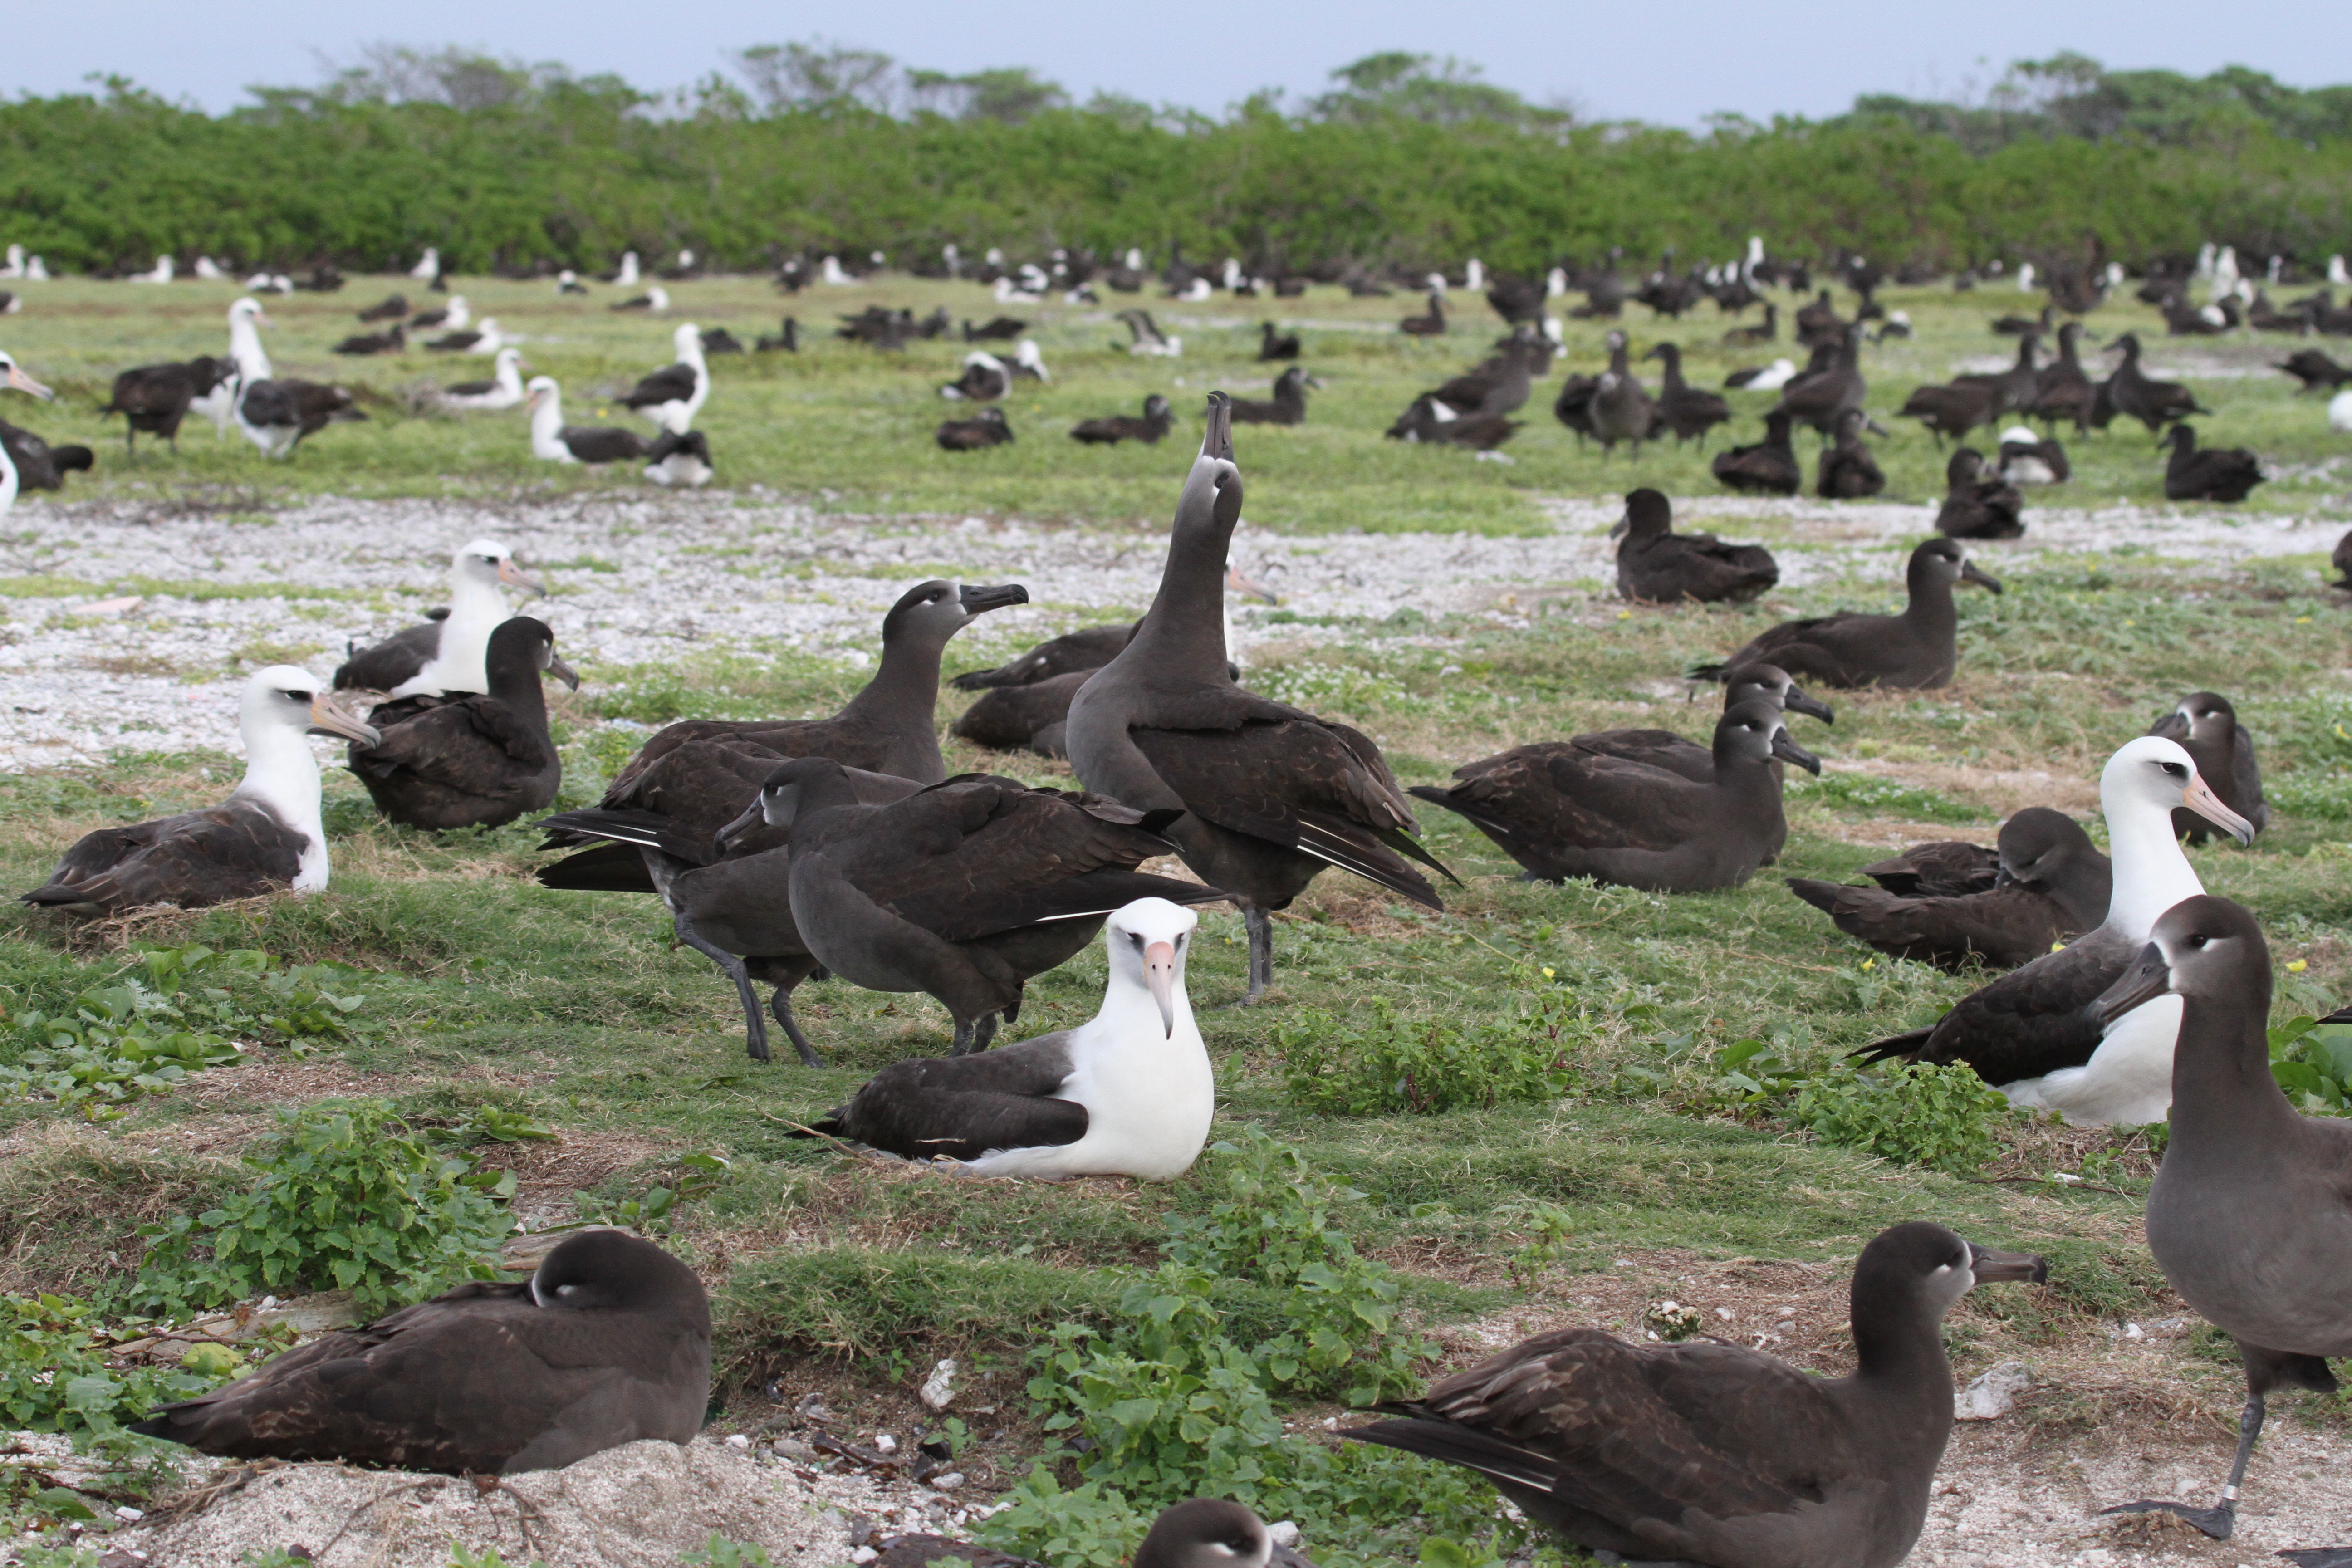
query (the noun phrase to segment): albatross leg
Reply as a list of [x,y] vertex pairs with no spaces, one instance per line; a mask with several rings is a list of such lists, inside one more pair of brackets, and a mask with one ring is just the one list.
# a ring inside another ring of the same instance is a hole
[[771,1005],[776,1019],[796,1049],[803,1066],[819,1068],[824,1065],[797,1024],[791,1000],[791,986],[779,984],[774,991]]
[[[2252,1392],[2242,1413],[2240,1441],[2229,1479],[2215,1506],[2205,1510],[2175,1501],[2146,1500],[2117,1505],[2102,1510],[2104,1514],[2173,1513],[2214,1540],[2230,1540],[2234,1529],[2234,1512],[2240,1487],[2266,1415],[2263,1393]],[[2325,1568],[2325,1564],[2306,1564],[2306,1568]]]
[[1251,906],[1244,910],[1248,939],[1249,970],[1245,1005],[1255,1005],[1271,983],[1273,972],[1272,931],[1270,913]]
[[751,1059],[765,1062],[771,1059],[763,1013],[744,964],[740,958],[699,937],[686,914],[674,915],[674,930],[680,941],[710,959],[736,984],[745,1013],[747,1024],[747,1051]]
[[950,1057],[960,1057],[971,1054],[974,1033],[974,1024],[959,1018],[955,1021],[953,1039],[950,1053]]

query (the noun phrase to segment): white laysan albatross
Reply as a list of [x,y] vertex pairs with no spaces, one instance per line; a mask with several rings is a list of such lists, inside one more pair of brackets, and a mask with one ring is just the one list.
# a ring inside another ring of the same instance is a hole
[[582,427],[564,425],[560,386],[551,377],[537,376],[529,383],[525,408],[530,418],[530,437],[533,455],[541,460],[562,463],[602,464],[647,457],[650,444],[633,431],[615,427]]
[[1965,996],[1938,1024],[1864,1047],[1873,1060],[1899,1056],[1934,1062],[1965,1061],[2019,1106],[2057,1111],[2074,1125],[2139,1125],[2164,1121],[2172,1099],[2174,1050],[2182,1014],[2179,995],[2159,997],[2101,1025],[2088,1005],[2129,969],[2166,910],[2204,892],[2176,837],[2173,812],[2184,806],[2245,843],[2254,830],[2200,778],[2191,754],[2171,739],[2145,735],[2116,751],[2103,771],[2100,795],[2109,830],[2114,892],[2101,927]]
[[277,890],[314,891],[328,885],[331,866],[321,816],[320,768],[306,736],[320,731],[375,746],[379,732],[338,709],[317,679],[299,668],[278,665],[250,676],[242,693],[240,731],[248,759],[244,780],[223,805],[129,827],[104,828],[87,836],[66,852],[47,883],[21,896],[25,902],[86,917],[159,904],[194,908]]
[[683,322],[675,329],[673,338],[677,362],[641,379],[636,387],[620,400],[623,405],[670,432],[683,436],[691,429],[694,418],[709,396],[710,381],[699,329],[692,322]]
[[433,403],[448,410],[500,411],[520,405],[527,396],[520,374],[520,349],[507,345],[498,350],[491,380],[454,383],[433,395]]
[[912,1159],[954,1159],[965,1174],[1055,1179],[1087,1175],[1124,1175],[1163,1182],[1182,1174],[1199,1156],[1214,1115],[1214,1072],[1185,994],[1184,971],[1197,915],[1161,898],[1143,898],[1121,907],[1105,924],[1110,975],[1101,1009],[1087,1024],[965,1057],[904,1061],[879,1074],[814,1129]]
[[[27,375],[6,353],[0,351],[0,385],[47,401],[55,398],[54,391]],[[0,442],[0,515],[7,512],[13,506],[20,489],[20,475],[5,442]]]
[[492,632],[512,615],[503,590],[509,587],[543,598],[544,585],[520,570],[507,545],[490,539],[475,539],[452,552],[450,570],[451,602],[446,617],[414,626],[353,655],[334,673],[335,689],[385,691],[394,699],[458,692],[487,693],[486,652]]

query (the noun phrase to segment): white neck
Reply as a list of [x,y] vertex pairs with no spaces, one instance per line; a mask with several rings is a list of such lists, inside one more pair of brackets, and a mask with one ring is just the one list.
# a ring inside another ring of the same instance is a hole
[[2170,807],[2137,796],[2102,801],[2110,836],[2113,889],[2105,926],[2136,945],[2147,942],[2158,919],[2175,904],[2203,893],[2201,883],[2184,855],[2174,831]]
[[265,721],[244,725],[243,740],[247,752],[247,768],[234,795],[257,800],[295,831],[307,836],[309,841],[300,853],[294,889],[304,893],[326,887],[331,868],[322,822],[320,774],[306,734],[281,722]]
[[558,394],[544,394],[532,412],[530,432],[533,453],[539,458],[562,462],[573,461],[572,455],[561,440],[559,435],[563,421],[562,405]]
[[5,513],[12,507],[19,490],[19,477],[13,460],[4,444],[0,444],[0,513]]
[[488,639],[496,627],[510,616],[510,609],[500,588],[468,574],[459,574],[453,583],[450,613],[441,627],[436,654],[401,694],[415,691],[487,692],[486,653]]
[[247,383],[270,379],[273,374],[271,364],[261,344],[257,330],[250,317],[240,314],[231,317],[229,356],[237,367],[239,374]]
[[[503,395],[518,398],[522,395],[522,384],[518,363],[515,360],[502,357],[494,370],[494,378]],[[534,422],[534,438],[536,438],[536,422]]]

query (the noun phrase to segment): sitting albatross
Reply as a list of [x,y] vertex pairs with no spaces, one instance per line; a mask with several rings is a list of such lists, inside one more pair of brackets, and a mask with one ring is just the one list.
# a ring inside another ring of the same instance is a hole
[[339,710],[311,674],[292,666],[262,668],[247,679],[242,695],[240,731],[248,760],[244,779],[223,805],[131,826],[103,828],[86,836],[65,853],[47,883],[21,896],[26,903],[87,918],[163,903],[190,909],[278,890],[314,891],[327,886],[331,867],[321,816],[320,771],[306,735],[320,731],[373,745],[379,732]]
[[[2105,1512],[2171,1512],[2218,1540],[2233,1534],[2239,1489],[2264,1421],[2266,1394],[2284,1384],[2331,1394],[2338,1387],[2326,1359],[2352,1353],[2352,1206],[2342,1174],[2352,1163],[2352,1127],[2335,1118],[2300,1115],[2272,1076],[2266,1030],[2273,993],[2272,958],[2257,924],[2244,909],[2224,899],[2201,895],[2183,900],[2161,916],[2137,963],[2094,1004],[2103,1016],[2117,1021],[2160,998],[2178,998],[2180,1015],[2174,1061],[2170,1140],[2146,1203],[2147,1245],[2167,1279],[2191,1308],[2237,1342],[2248,1391],[2234,1461],[2218,1503],[2208,1510],[2159,1500],[2124,1503]],[[2305,1568],[2335,1568],[2352,1560],[2352,1546],[2279,1552]]]
[[1406,857],[1453,876],[1414,841],[1411,805],[1373,742],[1358,731],[1248,693],[1232,679],[1223,629],[1223,593],[1232,533],[1241,516],[1244,486],[1233,456],[1227,398],[1210,394],[1205,438],[1179,500],[1162,583],[1129,644],[1079,689],[1070,706],[1066,736],[1075,770],[1089,788],[1139,810],[1182,812],[1167,831],[1195,874],[1228,892],[1245,915],[1250,948],[1249,999],[1255,1000],[1272,978],[1271,911],[1285,908],[1328,866],[1338,866],[1433,909],[1441,907],[1434,890]]
[[1160,898],[1146,898],[1119,908],[1104,925],[1109,977],[1100,1011],[1087,1023],[977,1055],[899,1062],[873,1079],[814,1128],[914,1160],[948,1158],[973,1175],[1054,1178],[1124,1174],[1144,1180],[1171,1181],[1190,1168],[1205,1142],[1214,1111],[1214,1071],[1190,1007],[1183,977],[1197,914]]
[[1981,1249],[1941,1226],[1916,1220],[1882,1232],[1861,1253],[1851,1287],[1851,1326],[1858,1366],[1850,1377],[1822,1379],[1757,1351],[1711,1339],[1657,1344],[1629,1343],[1597,1329],[1566,1329],[1541,1335],[1433,1386],[1422,1400],[1391,1407],[1402,1417],[1343,1431],[1344,1436],[1437,1458],[1483,1474],[1528,1516],[1581,1551],[1685,1568],[1895,1568],[1918,1538],[1954,1416],[1954,1392],[1941,1322],[1959,1299],[1979,1282],[2046,1280],[2042,1258]]
[[286,1352],[209,1394],[164,1407],[131,1429],[226,1458],[351,1463],[466,1475],[499,1475],[562,1468],[605,1449],[648,1438],[687,1445],[701,1426],[710,1385],[710,1322],[707,1293],[690,1268],[652,1243],[614,1229],[594,1229],[564,1237],[523,1284],[472,1282],[355,1329],[340,1330]]
[[636,387],[619,400],[622,405],[650,419],[665,430],[682,435],[692,428],[694,419],[709,395],[710,378],[699,330],[693,322],[680,323],[672,333],[677,362],[641,379]]
[[555,654],[551,630],[538,619],[517,616],[503,622],[491,633],[486,655],[487,691],[442,697],[420,696],[381,704],[369,716],[380,737],[373,746],[352,746],[348,763],[389,820],[432,830],[499,826],[550,805],[561,785],[562,764],[549,731],[541,671],[578,688],[578,676]]
[[2186,806],[2244,842],[2252,841],[2252,826],[2220,801],[2183,747],[2162,736],[2143,736],[2117,750],[2103,770],[2100,793],[2109,831],[2113,892],[2104,922],[2063,949],[2036,959],[1966,996],[1936,1025],[1875,1042],[1864,1052],[1873,1060],[1899,1057],[1937,1063],[1965,1062],[2018,1105],[2058,1111],[2074,1125],[2142,1125],[2164,1120],[2170,1101],[2179,1007],[2160,1001],[2123,1015],[2103,1027],[2088,1005],[2127,970],[2165,910],[2204,890],[2174,835],[2173,810]]
[[1906,566],[1907,605],[1901,615],[1883,616],[1849,611],[1775,625],[1721,663],[1695,666],[1692,677],[1719,680],[1748,663],[1770,663],[1798,678],[1840,688],[1937,689],[1948,683],[1956,668],[1958,616],[1952,594],[1956,582],[1970,582],[1999,595],[2001,584],[1973,563],[1956,542],[1938,536],[1925,540],[1913,550]]
[[791,832],[791,914],[811,954],[836,976],[872,991],[929,993],[948,1007],[955,1022],[954,1056],[986,1049],[1000,1018],[1016,1021],[1026,981],[1065,962],[1089,942],[1104,919],[1134,900],[1155,897],[1182,905],[1223,900],[1220,889],[1138,871],[1140,863],[1173,849],[1160,833],[1174,812],[1132,809],[1096,796],[1038,789],[984,774],[960,775],[887,805],[864,805],[840,763],[808,757],[780,764],[761,787],[759,800],[719,837],[761,823]]
[[519,568],[509,547],[493,540],[475,539],[452,552],[450,571],[450,604],[446,616],[406,629],[351,656],[334,673],[334,689],[383,691],[396,699],[448,692],[486,692],[490,689],[485,659],[492,632],[511,615],[503,589],[509,586],[544,598],[545,587]]
[[594,465],[647,458],[652,446],[632,430],[616,427],[583,427],[564,424],[560,385],[551,377],[540,375],[530,381],[524,407],[530,419],[530,437],[534,458],[546,461]]

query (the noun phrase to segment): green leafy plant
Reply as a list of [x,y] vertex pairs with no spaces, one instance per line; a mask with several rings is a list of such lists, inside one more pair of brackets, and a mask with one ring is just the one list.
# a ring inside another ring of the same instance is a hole
[[1988,1085],[1966,1064],[1887,1063],[1863,1074],[1842,1063],[1804,1081],[1790,1116],[1827,1142],[1861,1149],[1897,1163],[1958,1173],[1979,1169],[1997,1156],[2000,1147],[1993,1128],[2018,1116],[2004,1096]]
[[2305,1015],[2290,1019],[2268,1031],[2272,1075],[2294,1103],[2307,1113],[2342,1116],[2352,1113],[2352,1025],[2322,1023]]
[[1461,1023],[1443,1018],[1402,1019],[1385,997],[1344,1019],[1312,1009],[1275,1029],[1289,1100],[1304,1109],[1334,1115],[1428,1114],[1465,1108],[1490,1109],[1502,1101],[1546,1101],[1565,1094],[1572,1079],[1571,1055],[1591,1038],[1591,1026],[1567,988],[1549,984],[1522,997],[1501,1015]]
[[276,1136],[246,1161],[261,1173],[254,1187],[214,1209],[141,1229],[150,1247],[133,1291],[142,1303],[177,1313],[258,1295],[345,1288],[366,1312],[424,1296],[459,1279],[491,1277],[488,1258],[514,1224],[502,1201],[514,1191],[514,1175],[474,1173],[467,1159],[436,1153],[380,1100],[279,1110]]
[[704,1546],[691,1550],[681,1555],[679,1562],[688,1568],[772,1568],[772,1561],[767,1550],[758,1543],[738,1543],[713,1532]]
[[0,1415],[12,1429],[50,1432],[110,1434],[129,1420],[142,1419],[158,1405],[197,1395],[217,1385],[226,1377],[199,1361],[196,1365],[115,1367],[109,1364],[110,1346],[130,1335],[107,1330],[91,1306],[73,1298],[45,1294],[37,1296],[0,1296]]
[[635,1229],[647,1235],[667,1234],[672,1226],[677,1203],[708,1194],[733,1178],[731,1163],[723,1156],[707,1152],[686,1155],[678,1162],[691,1173],[674,1188],[656,1184],[639,1195],[614,1198],[583,1192],[574,1193],[575,1206],[584,1223],[610,1225]]
[[14,1020],[16,1060],[0,1068],[0,1086],[24,1098],[68,1106],[90,1121],[116,1120],[127,1103],[143,1095],[167,1092],[193,1074],[240,1059],[240,1040],[277,1044],[305,1052],[317,1043],[350,1037],[362,996],[328,989],[352,972],[325,964],[286,969],[267,952],[193,945],[143,949],[136,963],[85,988],[54,1011],[27,1010]]

